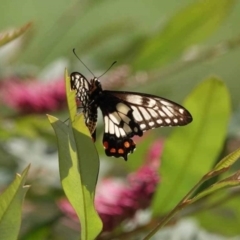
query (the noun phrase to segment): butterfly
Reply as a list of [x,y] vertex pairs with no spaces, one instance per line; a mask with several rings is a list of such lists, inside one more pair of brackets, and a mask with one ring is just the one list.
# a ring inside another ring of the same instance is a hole
[[155,128],[169,126],[182,126],[192,122],[192,115],[183,106],[164,98],[148,94],[123,91],[115,91],[103,90],[99,78],[95,77],[89,81],[79,72],[74,72],[70,74],[71,89],[76,91],[76,97],[77,107],[82,109],[86,124],[94,140],[96,139],[96,128],[98,115],[97,111],[99,107],[103,116],[104,125],[103,144],[107,156],[122,157],[127,161],[128,154],[133,152],[136,147],[136,145],[132,138],[136,135],[141,137],[145,131]]

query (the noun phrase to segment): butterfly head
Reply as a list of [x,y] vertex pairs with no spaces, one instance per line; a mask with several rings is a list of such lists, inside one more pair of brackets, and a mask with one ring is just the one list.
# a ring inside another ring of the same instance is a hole
[[94,78],[90,80],[90,93],[98,92],[96,93],[98,93],[102,91],[102,87],[100,82],[99,79],[100,78],[95,77]]

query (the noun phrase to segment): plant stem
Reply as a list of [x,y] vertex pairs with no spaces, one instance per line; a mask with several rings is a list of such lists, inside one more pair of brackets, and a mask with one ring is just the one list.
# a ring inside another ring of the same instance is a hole
[[187,203],[190,199],[190,198],[193,193],[205,180],[204,176],[193,188],[189,191],[177,205],[163,218],[157,225],[144,239],[144,240],[148,240],[151,237],[162,227],[179,211],[183,208],[189,204]]

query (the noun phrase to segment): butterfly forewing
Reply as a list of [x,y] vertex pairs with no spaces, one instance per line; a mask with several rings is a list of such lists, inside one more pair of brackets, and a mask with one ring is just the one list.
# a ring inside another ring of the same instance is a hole
[[86,123],[93,137],[96,133],[97,111],[98,106],[101,109],[103,117],[104,125],[103,145],[107,156],[122,157],[127,161],[127,155],[133,152],[136,146],[132,138],[134,135],[142,136],[144,131],[158,127],[171,126],[182,126],[192,122],[192,116],[185,108],[178,104],[169,100],[152,95],[132,92],[111,91],[103,90],[97,78],[92,79],[90,82],[80,73],[75,72],[71,74],[71,88],[77,90],[76,95],[76,100],[81,102],[81,106],[84,114]]
[[78,100],[81,105],[86,106],[88,105],[89,99],[89,94],[88,94],[90,87],[90,85],[85,77],[81,74],[77,72],[75,72],[71,74],[70,78],[71,88],[72,90],[76,90],[76,100]]
[[182,126],[187,124],[192,121],[192,116],[185,108],[178,104],[169,100],[152,95],[130,92],[125,92],[111,91],[110,93],[119,99],[123,103],[130,106],[133,111],[133,117],[135,121],[140,125],[141,130],[145,131],[154,128],[168,126]]

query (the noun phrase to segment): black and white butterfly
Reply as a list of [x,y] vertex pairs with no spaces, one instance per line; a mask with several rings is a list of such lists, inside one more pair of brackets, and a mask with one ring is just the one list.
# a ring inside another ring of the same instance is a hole
[[126,160],[129,153],[133,152],[136,146],[132,138],[134,135],[142,136],[144,131],[155,128],[169,126],[182,126],[192,122],[192,116],[185,108],[178,104],[169,100],[149,94],[121,91],[113,91],[103,90],[98,78],[95,77],[89,81],[79,72],[74,72],[70,75],[71,85],[71,89],[76,90],[76,99],[78,108],[82,108],[83,113],[85,118],[85,122],[94,140],[96,137],[97,109],[100,108],[103,116],[104,126],[103,145],[107,156],[122,157]]

